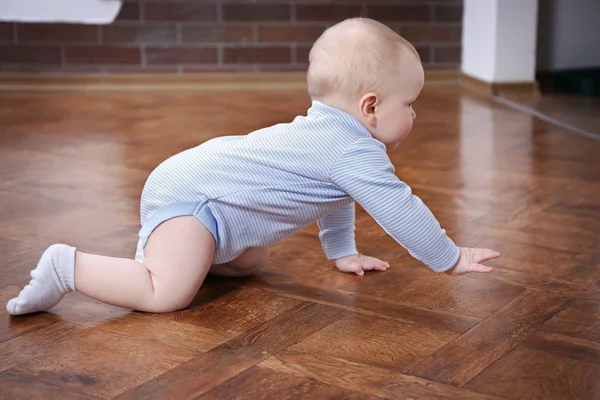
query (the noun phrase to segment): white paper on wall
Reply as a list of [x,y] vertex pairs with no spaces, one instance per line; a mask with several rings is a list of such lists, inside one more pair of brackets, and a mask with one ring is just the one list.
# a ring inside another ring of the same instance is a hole
[[0,21],[41,22],[79,23],[92,24],[109,24],[114,21],[120,10],[122,5],[122,0],[0,0]]

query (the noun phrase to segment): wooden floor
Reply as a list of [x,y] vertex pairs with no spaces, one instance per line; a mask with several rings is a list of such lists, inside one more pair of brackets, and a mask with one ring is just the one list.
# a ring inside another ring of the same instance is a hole
[[493,273],[455,277],[434,273],[409,256],[361,209],[357,216],[357,241],[361,252],[390,261],[391,270],[359,277],[337,272],[322,254],[315,225],[276,245],[269,268],[251,279],[208,279],[189,309],[166,315],[144,314],[102,305],[75,293],[49,312],[10,319],[3,307],[26,282],[42,251],[52,243],[68,243],[88,252],[133,258],[138,228],[139,196],[147,174],[166,157],[218,135],[241,134],[303,114],[309,103],[303,92],[143,92],[133,93],[17,92],[0,94],[0,399],[330,399],[600,399],[600,142],[578,136],[449,85],[428,85],[415,107],[418,117],[412,136],[391,155],[399,175],[426,202],[458,245],[490,247],[502,253]]
[[550,92],[546,93],[516,92],[502,92],[502,97],[520,106],[541,114],[546,117],[587,133],[600,139],[600,117],[598,117],[598,111],[600,111],[600,96],[586,96],[577,94]]

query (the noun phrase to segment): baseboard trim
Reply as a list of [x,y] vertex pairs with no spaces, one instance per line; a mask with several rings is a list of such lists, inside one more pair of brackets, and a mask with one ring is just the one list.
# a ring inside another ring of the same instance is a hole
[[[211,72],[180,74],[149,74],[145,73],[117,74],[79,74],[57,73],[0,73],[0,90],[96,90],[119,91],[152,90],[216,90],[220,91],[235,90],[306,90],[306,71],[291,71],[289,72]],[[451,70],[425,70],[426,82],[455,82],[460,75],[459,71]]]
[[486,82],[465,74],[461,72],[459,79],[460,82],[463,87],[470,89],[489,95],[499,95],[509,93],[526,93],[535,94],[539,93],[539,86],[537,81],[529,82],[522,82],[494,83]]
[[232,90],[277,90],[306,89],[306,74],[302,72],[268,72],[263,73],[241,72],[214,73],[213,72],[182,74],[138,74],[134,73],[128,74],[49,74],[0,74],[0,90],[115,90],[119,91],[130,90],[217,90],[221,91]]
[[425,69],[425,83],[432,82],[449,82],[456,83],[460,77],[462,73],[458,70],[452,69]]

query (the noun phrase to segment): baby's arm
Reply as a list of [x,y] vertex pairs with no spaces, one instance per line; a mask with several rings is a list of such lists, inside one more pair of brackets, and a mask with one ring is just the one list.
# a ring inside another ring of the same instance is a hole
[[355,204],[353,200],[349,205],[326,216],[321,218],[317,221],[320,229],[319,237],[323,248],[326,255],[329,260],[335,260],[335,265],[340,271],[347,272],[352,272],[363,276],[364,271],[375,270],[384,271],[389,268],[389,264],[376,258],[364,256],[359,254],[356,248],[355,237]]
[[317,221],[320,229],[319,237],[324,251],[329,260],[335,260],[346,256],[358,254],[356,247],[354,231],[355,231],[355,205],[353,201],[347,206],[323,217]]
[[394,168],[386,153],[384,145],[374,139],[363,139],[356,142],[349,147],[332,168],[330,175],[333,182],[346,192],[368,212],[388,234],[409,251],[411,255],[422,262],[434,271],[439,272],[449,271],[457,264],[462,251],[447,235],[431,212],[417,196],[413,195],[410,187],[399,179],[394,173]]

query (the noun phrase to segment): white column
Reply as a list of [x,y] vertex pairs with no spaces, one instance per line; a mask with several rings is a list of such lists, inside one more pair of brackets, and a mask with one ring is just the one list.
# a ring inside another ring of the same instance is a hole
[[535,82],[536,45],[537,41],[537,0],[464,0],[462,51],[462,72],[466,75],[490,83]]

